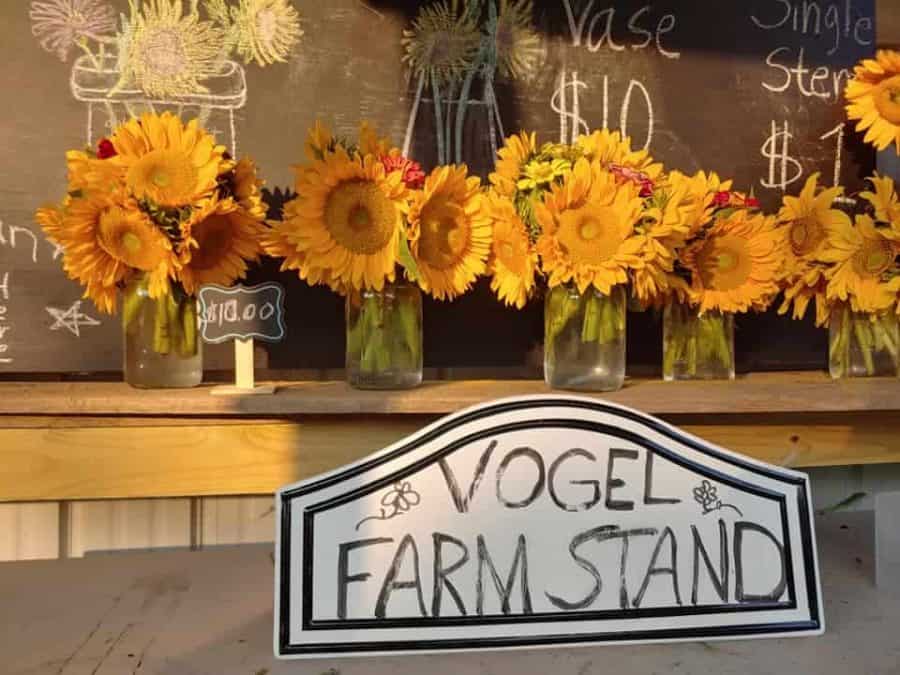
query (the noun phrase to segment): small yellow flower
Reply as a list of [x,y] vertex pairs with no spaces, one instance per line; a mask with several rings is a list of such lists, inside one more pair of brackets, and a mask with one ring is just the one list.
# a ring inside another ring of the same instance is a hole
[[558,178],[563,177],[571,168],[571,163],[564,159],[556,159],[549,161],[533,161],[528,163],[524,168],[524,177],[520,178],[517,184],[517,189],[526,191],[539,188],[552,183]]

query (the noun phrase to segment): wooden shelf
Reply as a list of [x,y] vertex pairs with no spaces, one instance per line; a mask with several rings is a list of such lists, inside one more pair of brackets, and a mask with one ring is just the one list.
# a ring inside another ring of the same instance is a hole
[[[540,381],[520,380],[430,382],[415,390],[400,392],[367,392],[354,390],[342,382],[317,381],[280,383],[276,395],[224,398],[211,395],[208,386],[190,390],[135,390],[121,383],[2,383],[0,392],[0,502],[15,501],[268,494],[282,486],[348,464],[405,437],[443,415],[489,400],[518,395],[556,395]],[[791,467],[833,466],[900,462],[900,378],[833,382],[823,373],[752,374],[732,382],[665,383],[657,380],[633,380],[621,391],[595,396],[661,417],[706,440],[768,462]]]
[[[278,382],[275,396],[212,397],[209,386],[188,390],[136,390],[122,383],[48,383],[14,382],[0,383],[0,415],[220,417],[225,416],[264,417],[271,416],[389,414],[441,415],[490,400],[517,395],[562,394],[535,380],[469,380],[429,382],[417,389],[405,391],[358,391],[339,381]],[[588,395],[657,415],[722,415],[768,413],[837,413],[900,410],[900,379],[868,379],[833,381],[820,372],[784,372],[746,375],[733,382],[690,382],[668,383],[657,380],[630,380],[621,391]]]

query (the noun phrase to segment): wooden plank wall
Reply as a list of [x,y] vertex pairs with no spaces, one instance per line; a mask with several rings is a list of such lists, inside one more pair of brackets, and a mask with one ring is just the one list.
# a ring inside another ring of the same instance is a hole
[[[117,500],[79,502],[0,505],[0,561],[25,560],[83,556],[120,550],[190,548],[271,542],[275,531],[273,500],[267,496],[213,497],[193,499]],[[817,509],[833,506],[855,494],[864,494],[847,507],[851,510],[872,509],[875,493],[898,490],[900,483],[900,465],[873,465],[811,469],[814,504]]]

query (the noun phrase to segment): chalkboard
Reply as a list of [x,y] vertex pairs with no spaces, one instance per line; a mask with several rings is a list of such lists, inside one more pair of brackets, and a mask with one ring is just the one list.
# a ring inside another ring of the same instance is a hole
[[276,655],[284,658],[361,656],[379,653],[494,649],[619,643],[821,635],[824,621],[808,478],[803,474],[764,464],[707,444],[644,414],[584,398],[550,396],[503,399],[454,414],[383,450],[329,474],[283,488],[276,497],[278,520],[275,632]]
[[[754,191],[768,209],[776,208],[784,189],[796,191],[811,172],[820,171],[826,184],[838,179],[854,191],[874,166],[873,155],[843,121],[840,89],[852,64],[876,48],[875,1],[756,0],[740,2],[554,0],[534,3],[531,27],[538,39],[518,77],[474,78],[460,146],[461,157],[483,176],[490,170],[493,145],[518,128],[535,129],[543,139],[571,139],[573,133],[605,125],[623,129],[668,166],[690,172],[702,168],[735,177],[738,188]],[[276,216],[293,179],[289,167],[301,157],[305,130],[317,117],[329,121],[340,134],[352,136],[361,117],[370,120],[429,167],[437,160],[434,94],[426,86],[418,97],[417,79],[404,64],[402,37],[424,2],[338,0],[327,3],[300,3],[304,34],[287,61],[263,67],[235,60],[208,82],[209,95],[150,101],[136,94],[129,107],[109,92],[114,73],[94,78],[74,47],[65,62],[42,48],[32,29],[29,2],[4,3],[0,10],[0,71],[16,102],[0,111],[0,343],[0,373],[119,371],[122,343],[117,319],[99,315],[60,270],[59,252],[43,238],[31,217],[36,206],[60,198],[65,186],[64,150],[97,141],[112,121],[152,106],[207,116],[207,124],[231,150],[255,157],[268,183],[271,215]],[[513,366],[532,364],[541,339],[540,300],[521,313],[500,308],[484,284],[454,305],[425,304],[425,361],[430,367]],[[286,322],[303,327],[303,348],[287,344],[267,346],[270,368],[329,368],[343,365],[342,301],[323,289],[311,289],[267,263],[253,272],[248,284],[274,280],[286,286]],[[738,368],[823,367],[825,337],[809,325],[767,315],[739,320]],[[659,364],[659,324],[650,314],[630,316],[629,362],[637,368]],[[879,7],[895,25],[900,9],[885,0]],[[226,366],[230,358],[209,350],[209,367]],[[109,0],[116,13],[128,11],[125,0]],[[455,102],[447,107],[455,124]]]

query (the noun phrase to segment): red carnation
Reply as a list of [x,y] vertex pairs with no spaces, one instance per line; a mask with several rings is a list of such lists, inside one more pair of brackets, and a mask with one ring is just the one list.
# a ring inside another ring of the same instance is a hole
[[620,183],[628,181],[638,184],[640,187],[640,197],[647,198],[653,196],[654,187],[654,183],[648,175],[640,171],[624,166],[616,164],[609,164],[609,170],[618,178]]
[[721,191],[717,192],[713,200],[713,205],[718,208],[722,208],[730,206],[732,194],[728,191]]
[[747,197],[744,202],[746,207],[751,208],[759,208],[760,204],[759,200],[753,197]]
[[99,141],[97,151],[97,157],[100,159],[107,159],[117,155],[117,153],[112,142],[108,138],[104,138]]
[[407,187],[413,189],[419,189],[424,185],[425,175],[419,163],[399,155],[384,155],[381,159],[383,165],[388,174],[397,171],[402,171],[402,180]]

